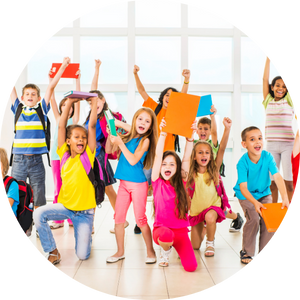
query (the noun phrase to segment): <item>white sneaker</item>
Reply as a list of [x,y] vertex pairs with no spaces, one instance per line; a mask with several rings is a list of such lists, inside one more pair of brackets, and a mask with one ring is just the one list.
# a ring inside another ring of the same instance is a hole
[[168,250],[166,251],[161,247],[159,262],[159,266],[166,267],[169,265],[169,257],[171,253],[172,249],[172,247]]
[[60,228],[64,226],[64,223],[57,223],[53,222],[50,226],[51,229],[56,229]]

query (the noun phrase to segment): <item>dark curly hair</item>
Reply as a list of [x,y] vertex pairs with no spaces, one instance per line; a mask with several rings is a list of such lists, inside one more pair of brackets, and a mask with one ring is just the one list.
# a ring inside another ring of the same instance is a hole
[[164,89],[161,93],[158,100],[161,105],[163,105],[163,99],[165,95],[170,89],[174,92],[178,92],[178,90],[172,87],[167,87],[169,88]]

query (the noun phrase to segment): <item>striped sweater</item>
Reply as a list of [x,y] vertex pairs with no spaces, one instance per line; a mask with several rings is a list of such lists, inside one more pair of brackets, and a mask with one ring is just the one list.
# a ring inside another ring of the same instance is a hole
[[266,112],[265,138],[266,140],[271,141],[287,141],[294,142],[294,135],[292,125],[294,114],[294,110],[293,105],[290,96],[288,92],[287,95],[283,98],[276,102],[269,93],[266,98],[263,102]]

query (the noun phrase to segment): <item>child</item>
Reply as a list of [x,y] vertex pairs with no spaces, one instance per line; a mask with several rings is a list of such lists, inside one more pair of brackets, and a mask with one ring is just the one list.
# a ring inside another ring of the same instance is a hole
[[57,248],[50,228],[47,221],[52,220],[56,220],[71,219],[74,227],[75,243],[75,248],[76,254],[80,260],[85,260],[90,256],[92,239],[92,231],[94,215],[94,210],[96,206],[95,195],[95,190],[86,172],[80,159],[81,154],[86,154],[92,167],[93,166],[95,157],[96,141],[97,103],[97,96],[90,99],[92,103],[92,108],[88,130],[79,125],[71,125],[66,128],[68,117],[72,105],[81,99],[69,98],[66,102],[66,106],[59,121],[58,134],[58,145],[57,152],[61,161],[65,153],[68,152],[70,156],[63,165],[61,169],[62,186],[58,198],[58,203],[46,205],[34,211],[34,222],[39,233],[42,246],[45,252],[49,252],[48,260],[53,264],[60,263],[61,256]]
[[[16,217],[17,215],[17,210],[19,202],[19,187],[17,183],[18,182],[13,181],[11,184],[7,193],[7,197],[14,213]],[[2,174],[3,181],[7,174],[9,169],[9,164],[6,150],[2,148],[0,148],[0,159]]]
[[[195,271],[197,267],[197,261],[188,234],[188,228],[189,224],[188,219],[188,197],[184,185],[181,172],[185,173],[188,168],[189,159],[193,145],[193,140],[187,139],[185,150],[182,163],[178,155],[173,151],[167,151],[163,153],[163,149],[167,134],[161,131],[156,150],[156,154],[152,170],[152,178],[155,219],[153,227],[153,239],[155,243],[161,246],[161,253],[159,265],[166,268],[169,264],[169,256],[173,246],[180,257],[182,265],[186,271],[191,272]],[[160,128],[163,128],[166,124],[163,118]]]
[[[266,150],[272,154],[276,162],[277,168],[280,169],[280,161],[282,162],[283,172],[283,177],[290,202],[293,195],[293,184],[292,167],[290,162],[293,149],[294,139],[294,135],[292,125],[294,112],[293,103],[284,82],[280,76],[275,77],[269,86],[270,61],[267,57],[263,78],[263,95],[264,99],[263,104],[266,111],[265,136],[267,143]],[[271,178],[272,182],[270,187],[272,194],[273,202],[277,204],[278,198],[278,189],[272,177]]]
[[50,98],[62,74],[69,63],[70,59],[66,57],[57,73],[47,88],[44,98],[40,103],[40,90],[35,84],[26,84],[22,91],[21,103],[17,96],[16,90],[14,87],[11,96],[12,105],[11,109],[15,115],[19,105],[24,105],[20,116],[15,127],[16,128],[16,132],[12,150],[13,156],[12,171],[11,176],[18,180],[26,181],[27,177],[32,188],[34,197],[34,209],[46,204],[45,191],[45,170],[41,154],[48,153],[44,131],[39,118],[35,109],[39,105],[41,105],[46,123],[48,113],[50,109]]
[[[95,71],[91,86],[91,93],[95,93],[98,94],[97,101],[97,113],[96,136],[96,156],[101,166],[103,173],[103,177],[105,185],[105,192],[107,195],[113,209],[115,209],[115,205],[117,196],[115,191],[112,185],[117,182],[114,177],[114,172],[108,159],[109,157],[105,152],[105,146],[108,135],[106,131],[106,127],[107,123],[103,112],[109,110],[108,105],[104,96],[101,92],[97,90],[98,84],[99,69],[101,64],[101,60],[95,60]],[[84,124],[85,127],[88,128],[90,116],[89,114]],[[118,113],[115,113],[114,116],[120,119],[124,120],[122,115]],[[128,220],[124,224],[125,228],[129,226]],[[88,102],[91,106],[91,100],[87,99]],[[111,229],[110,232],[114,234],[114,229]]]
[[147,221],[146,213],[146,208],[148,184],[145,176],[143,172],[143,168],[150,169],[152,165],[155,153],[155,149],[157,141],[157,127],[155,114],[150,108],[141,108],[135,114],[132,121],[132,125],[130,130],[126,135],[117,137],[110,135],[106,145],[106,152],[109,153],[113,152],[112,144],[118,146],[121,152],[117,169],[115,174],[115,178],[120,179],[120,184],[117,196],[114,219],[115,219],[115,231],[118,250],[113,256],[107,258],[107,263],[113,263],[125,258],[124,253],[124,225],[126,216],[131,200],[133,203],[134,212],[137,225],[141,230],[147,249],[147,253],[146,264],[156,263],[156,257],[152,243],[151,231]]
[[288,197],[283,179],[278,171],[275,161],[271,153],[263,150],[263,139],[261,131],[257,127],[251,126],[243,130],[241,134],[242,140],[242,146],[248,150],[241,158],[237,165],[238,179],[236,184],[234,190],[246,217],[246,222],[243,229],[243,234],[242,249],[240,252],[240,259],[243,264],[248,264],[254,255],[256,243],[256,235],[260,230],[259,245],[259,253],[265,246],[274,234],[267,231],[264,221],[261,217],[261,209],[267,209],[262,205],[268,203],[272,203],[272,198],[270,188],[270,181],[269,171],[272,175],[282,197],[282,208],[289,205]]
[[299,130],[298,128],[297,133],[295,139],[291,160],[292,164],[293,178],[293,185],[294,191],[296,186],[298,175],[299,167],[300,147]]
[[232,121],[228,118],[224,118],[223,123],[225,127],[219,150],[215,159],[214,159],[212,147],[207,141],[198,141],[194,146],[190,159],[190,166],[186,186],[191,198],[191,204],[189,220],[191,227],[191,241],[194,249],[199,249],[203,239],[202,231],[203,233],[204,222],[206,223],[207,239],[206,243],[205,256],[209,257],[214,256],[215,251],[214,246],[214,240],[216,228],[216,223],[224,220],[225,216],[224,212],[226,208],[230,208],[223,184],[219,172],[228,140]]
[[[55,99],[54,92],[50,100],[53,113],[55,118],[56,124],[55,132],[52,147],[50,152],[51,160],[51,167],[53,176],[54,184],[54,198],[53,203],[57,203],[57,200],[62,183],[61,179],[60,170],[60,160],[58,155],[56,152],[57,148],[58,128],[58,124],[62,113],[65,108],[67,97],[61,100],[58,107]],[[69,112],[67,126],[78,123],[80,114],[80,103],[78,102],[71,106],[71,108]],[[57,221],[53,221],[53,224],[49,226],[52,229],[56,229],[64,226],[64,220]],[[76,80],[76,90],[80,92],[80,70],[78,70],[76,74],[78,77]],[[49,84],[52,80],[51,75],[51,70],[49,73]],[[73,225],[70,219],[68,219],[69,226],[73,226]]]
[[[212,115],[210,115],[210,119],[206,117],[203,117],[198,120],[196,131],[198,136],[200,140],[208,142],[211,146],[213,151],[214,159],[216,158],[217,153],[219,149],[217,134],[217,126],[215,118],[215,115],[217,111],[213,104],[211,108]],[[233,220],[230,225],[229,232],[239,232],[244,222],[242,218],[239,213],[231,212],[226,210],[225,213],[226,218]],[[225,169],[223,161],[220,168],[220,175],[225,177],[224,173]],[[195,143],[198,141],[196,140],[193,142]],[[205,234],[205,227],[204,229],[204,236]],[[210,138],[211,135],[211,140]]]

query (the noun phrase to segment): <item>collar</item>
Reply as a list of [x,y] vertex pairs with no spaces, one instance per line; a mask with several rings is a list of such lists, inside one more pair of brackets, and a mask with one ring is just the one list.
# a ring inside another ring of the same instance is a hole
[[28,109],[29,110],[38,108],[40,102],[38,102],[35,106],[31,106],[31,107],[26,105],[21,99],[20,102],[23,106],[23,109]]

